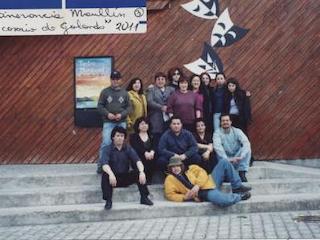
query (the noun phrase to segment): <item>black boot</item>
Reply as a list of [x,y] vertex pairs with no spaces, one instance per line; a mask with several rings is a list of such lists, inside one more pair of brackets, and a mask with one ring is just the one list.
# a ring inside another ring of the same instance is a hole
[[242,193],[246,192],[251,191],[252,188],[249,186],[241,185],[240,187],[233,189],[232,190],[233,193]]
[[253,161],[254,163],[255,159],[252,155],[250,161],[249,166],[252,167],[253,165]]
[[110,210],[112,207],[112,201],[111,200],[107,200],[105,206],[104,205],[105,210]]
[[141,196],[140,203],[140,204],[149,205],[149,206],[153,205],[153,202],[146,196]]
[[244,192],[246,193],[242,193],[240,194],[242,202],[244,200],[250,199],[249,198],[251,197],[251,193],[249,192]]
[[140,204],[149,205],[153,205],[153,202],[148,198],[149,194],[149,190],[148,189],[147,184],[142,185],[139,183],[137,183],[140,194]]
[[245,175],[246,173],[246,171],[239,171],[239,176],[242,182],[248,182],[248,181]]

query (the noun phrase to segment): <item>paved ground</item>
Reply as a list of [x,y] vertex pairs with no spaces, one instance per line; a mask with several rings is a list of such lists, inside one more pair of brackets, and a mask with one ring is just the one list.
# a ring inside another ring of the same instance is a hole
[[319,218],[306,222],[295,220],[300,216],[315,216],[320,217],[320,210],[315,211],[261,213],[234,215],[193,217],[157,219],[126,221],[99,222],[91,223],[63,224],[14,227],[0,227],[0,240],[23,239],[38,240],[77,239],[320,239],[320,223]]

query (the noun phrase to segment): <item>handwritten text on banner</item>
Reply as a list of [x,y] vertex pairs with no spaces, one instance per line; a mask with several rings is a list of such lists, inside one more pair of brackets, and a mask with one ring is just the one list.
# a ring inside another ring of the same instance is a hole
[[[147,26],[147,13],[145,0],[116,0],[63,0],[61,4],[62,8],[55,8],[59,5],[58,0],[46,0],[46,5],[41,4],[41,9],[36,8],[39,4],[39,0],[28,0],[17,3],[13,3],[17,0],[7,0],[14,2],[10,4],[0,3],[0,36],[28,35],[63,35],[86,34],[101,34],[124,33],[142,33],[146,32]],[[25,3],[29,1],[29,9]],[[14,5],[17,8],[13,9]]]

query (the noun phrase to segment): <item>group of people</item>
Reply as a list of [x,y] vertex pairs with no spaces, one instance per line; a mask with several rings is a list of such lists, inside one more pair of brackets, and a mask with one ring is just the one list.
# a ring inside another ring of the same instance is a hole
[[[98,110],[104,120],[97,172],[102,174],[101,186],[106,210],[112,208],[112,192],[114,187],[124,187],[137,182],[141,197],[140,204],[153,205],[152,201],[148,198],[149,193],[147,185],[151,184],[154,171],[159,170],[167,174],[164,184],[165,196],[171,201],[208,201],[221,206],[231,205],[239,201],[250,198],[250,187],[242,184],[247,181],[246,174],[248,170],[251,157],[251,149],[247,134],[247,127],[251,120],[250,93],[241,89],[237,80],[233,78],[226,80],[224,73],[217,73],[215,79],[211,79],[209,74],[193,75],[187,80],[180,68],[169,69],[168,76],[161,72],[155,75],[153,84],[144,89],[142,80],[138,78],[131,79],[126,90],[122,86],[122,74],[118,71],[112,71],[111,76],[111,86],[102,90],[98,103]],[[225,193],[220,191],[220,187],[224,181],[230,181],[233,193]]]

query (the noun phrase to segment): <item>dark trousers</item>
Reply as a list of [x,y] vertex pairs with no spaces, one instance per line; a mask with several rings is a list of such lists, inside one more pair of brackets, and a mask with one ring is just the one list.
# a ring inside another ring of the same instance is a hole
[[143,159],[142,162],[144,166],[144,170],[146,177],[148,185],[149,184],[151,184],[152,180],[153,173],[155,172],[156,166],[156,159],[151,160],[147,160]]
[[[141,197],[147,197],[149,194],[149,192],[146,184],[142,185],[139,182],[139,174],[138,170],[133,170],[126,173],[115,174],[116,180],[117,178],[117,183],[116,187],[126,187],[135,183],[137,184]],[[112,200],[113,188],[110,184],[109,181],[109,176],[107,173],[103,172],[101,182],[101,186],[104,200]]]
[[[203,169],[205,169],[208,174],[211,174],[212,171],[217,164],[218,162],[218,158],[217,160],[216,156],[214,152],[212,153],[211,153],[209,158],[210,159],[206,160],[203,159],[200,165]],[[200,154],[202,154],[201,151]]]

